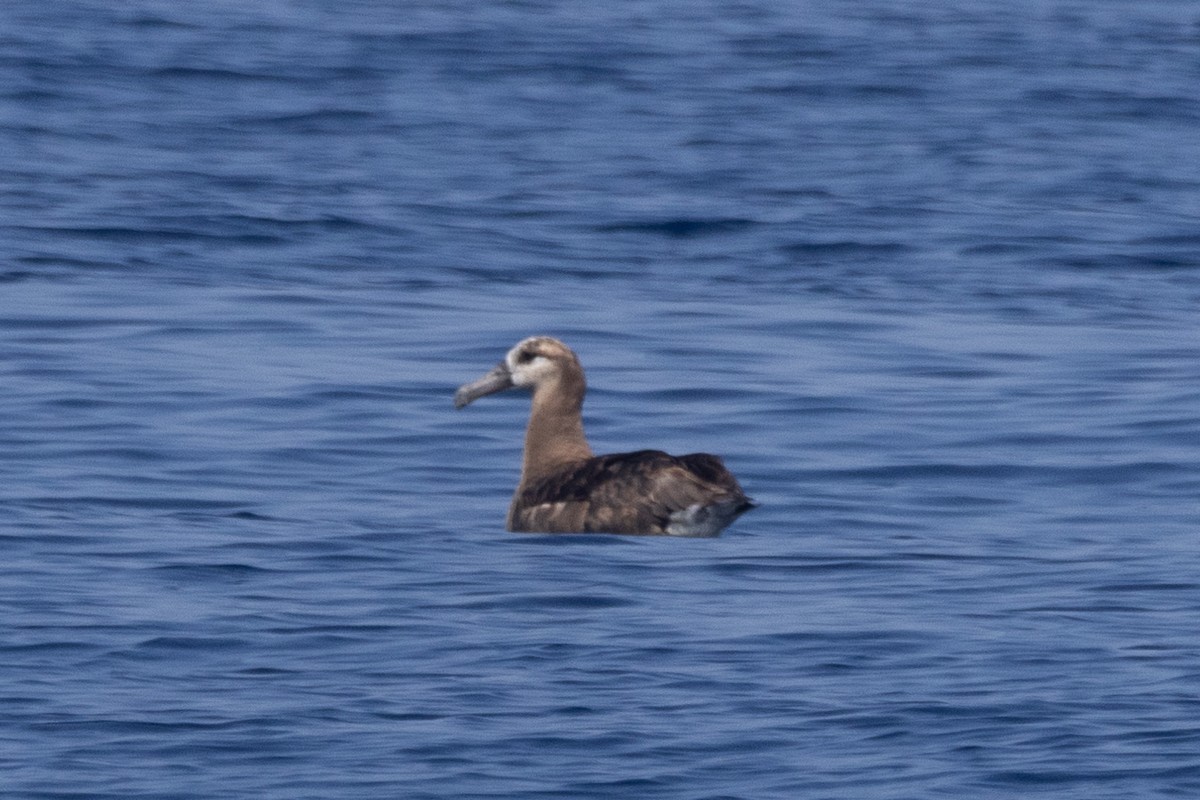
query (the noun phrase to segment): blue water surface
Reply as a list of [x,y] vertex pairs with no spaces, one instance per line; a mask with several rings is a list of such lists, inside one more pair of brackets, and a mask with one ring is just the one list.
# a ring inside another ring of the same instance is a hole
[[[1191,798],[1200,793],[1200,11],[1191,0],[1009,2],[587,2],[10,0],[0,6],[0,723],[0,796],[7,798],[896,798]],[[502,522],[518,474],[526,398],[502,394],[455,413],[451,393],[534,332],[566,339],[589,369],[588,432],[598,453],[647,447],[719,453],[761,505],[715,540],[506,534]]]

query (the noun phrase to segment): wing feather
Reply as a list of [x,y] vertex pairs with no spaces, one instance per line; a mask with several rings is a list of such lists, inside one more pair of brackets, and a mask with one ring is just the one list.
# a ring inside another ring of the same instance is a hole
[[668,532],[672,515],[693,506],[747,501],[737,482],[717,457],[702,453],[674,457],[656,449],[589,458],[559,473],[534,482],[523,488],[515,499],[510,517],[510,528],[519,531],[600,532],[638,534],[662,534]]

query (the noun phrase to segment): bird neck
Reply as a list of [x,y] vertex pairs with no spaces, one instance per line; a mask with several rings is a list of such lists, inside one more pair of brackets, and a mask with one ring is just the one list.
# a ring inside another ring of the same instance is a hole
[[564,373],[555,381],[538,386],[533,395],[529,422],[526,430],[522,475],[522,484],[555,471],[568,463],[588,458],[592,453],[585,436],[582,419],[582,405],[586,387],[581,369],[578,374]]

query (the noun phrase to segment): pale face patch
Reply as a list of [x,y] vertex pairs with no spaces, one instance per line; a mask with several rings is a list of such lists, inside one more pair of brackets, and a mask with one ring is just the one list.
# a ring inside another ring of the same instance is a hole
[[535,337],[522,341],[511,349],[506,356],[505,362],[512,377],[512,381],[515,386],[524,387],[534,386],[552,377],[560,368],[553,358],[542,354],[543,350],[552,349],[550,345],[558,343],[553,340],[540,339]]

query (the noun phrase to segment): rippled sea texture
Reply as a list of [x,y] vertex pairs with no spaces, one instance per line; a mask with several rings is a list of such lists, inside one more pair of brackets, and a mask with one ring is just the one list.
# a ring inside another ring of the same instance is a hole
[[[1175,798],[1200,796],[1200,12],[1191,1],[1103,2],[466,2],[9,2],[0,6],[0,796],[18,798],[972,798]],[[527,400],[506,394],[455,413],[451,393],[532,332],[566,338],[589,369],[588,431],[598,452],[647,447],[720,453],[761,505],[714,541],[505,534]]]

